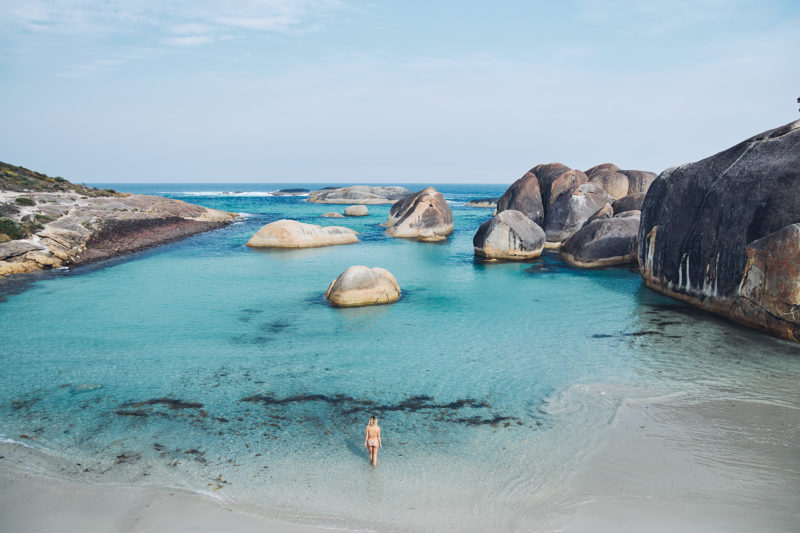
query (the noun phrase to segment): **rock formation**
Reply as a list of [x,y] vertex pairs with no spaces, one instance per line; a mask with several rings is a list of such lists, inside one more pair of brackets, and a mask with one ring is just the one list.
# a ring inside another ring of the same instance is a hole
[[333,305],[345,307],[384,304],[394,302],[400,298],[401,290],[397,281],[391,273],[382,268],[371,268],[364,266],[351,266],[334,280],[327,289],[325,296]]
[[601,187],[610,195],[615,199],[622,198],[628,194],[629,186],[629,180],[628,176],[620,171],[616,171],[609,169],[599,169],[593,173],[589,181]]
[[336,212],[326,212],[321,215],[322,217],[331,218],[344,218],[344,215],[340,213]]
[[706,159],[666,170],[652,184],[642,207],[638,257],[643,279],[647,286],[744,324],[784,338],[800,342],[800,286],[797,224],[800,220],[800,120],[763,133]]
[[470,207],[491,208],[496,208],[499,198],[479,198],[468,201],[465,205]]
[[563,258],[572,265],[584,268],[592,268],[636,263],[637,251],[637,238],[639,226],[639,211],[634,211],[620,216],[595,220],[585,225],[567,240],[563,245],[560,251]]
[[437,192],[434,188],[428,187],[394,204],[391,209],[387,220],[384,224],[387,228],[386,233],[394,237],[417,239],[423,241],[431,242],[443,240],[448,235],[452,233],[454,228],[452,211],[441,193]]
[[626,194],[631,195],[637,193],[646,193],[650,186],[657,176],[655,173],[651,172],[636,170],[624,170],[619,171],[628,177],[629,184],[628,193]]
[[[235,220],[237,215],[156,196],[115,194],[104,196],[87,196],[82,194],[88,188],[81,186],[80,192],[29,192],[23,196],[31,201],[20,205],[15,199],[21,196],[18,192],[0,191],[0,244],[0,276],[37,270],[77,265],[109,258],[180,239],[195,234],[224,226]],[[60,186],[72,186],[65,180],[57,182]]]
[[545,205],[545,213],[554,202],[562,193],[574,191],[580,185],[588,182],[588,178],[584,173],[579,170],[569,170],[560,174],[551,182],[549,190],[549,196],[546,201],[543,196],[543,202]]
[[366,205],[354,205],[344,208],[344,216],[354,217],[369,216],[369,211]]
[[316,191],[310,193],[307,201],[314,203],[341,204],[392,204],[406,197],[410,196],[413,192],[403,187],[395,186],[382,187],[376,186],[366,186],[361,185],[341,188],[326,188]]
[[483,223],[479,228],[473,239],[475,255],[489,259],[518,260],[532,259],[541,255],[545,242],[545,235],[544,230],[519,210],[507,210],[499,213],[491,219]]
[[342,244],[358,243],[357,232],[348,228],[336,226],[321,227],[316,225],[301,223],[294,220],[284,219],[273,222],[262,227],[246,244],[251,247],[284,248],[300,248],[319,247]]
[[544,210],[538,178],[533,171],[529,171],[511,185],[499,199],[497,203],[497,214],[506,210],[515,210],[521,212],[538,225],[543,224],[544,218]]
[[547,213],[544,227],[549,245],[557,247],[559,243],[565,241],[580,229],[590,218],[607,204],[613,202],[613,198],[606,193],[602,188],[593,183],[584,183],[573,191],[561,194],[551,206]]
[[637,193],[631,193],[624,197],[614,201],[612,204],[613,212],[617,214],[627,211],[636,210],[641,210],[646,194],[645,192],[641,192]]

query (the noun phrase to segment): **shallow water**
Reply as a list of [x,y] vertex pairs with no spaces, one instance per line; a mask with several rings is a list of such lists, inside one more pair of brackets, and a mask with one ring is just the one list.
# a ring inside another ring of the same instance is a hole
[[[464,206],[468,199],[502,194],[503,186],[441,185],[455,215],[456,231],[444,245],[387,238],[380,227],[391,206],[369,206],[369,217],[326,220],[319,215],[345,206],[306,203],[304,197],[273,197],[265,193],[293,185],[109,185],[118,189],[158,194],[248,215],[233,226],[125,258],[63,272],[32,276],[0,285],[0,436],[82,465],[69,475],[90,481],[158,484],[211,493],[247,510],[322,524],[399,529],[487,530],[496,528],[537,530],[535,517],[564,515],[589,495],[564,490],[594,468],[593,452],[608,446],[620,413],[633,406],[679,403],[700,406],[724,400],[777,407],[799,413],[800,349],[795,345],[746,330],[643,288],[638,274],[623,268],[589,271],[570,268],[553,253],[528,263],[486,263],[473,259],[471,236],[492,210]],[[789,520],[800,490],[800,472],[786,468],[798,459],[797,416],[790,414],[787,431],[763,433],[749,425],[739,433],[708,429],[702,416],[672,425],[659,442],[674,440],[711,465],[705,476],[736,480],[740,490],[726,500],[768,500]],[[330,282],[347,267],[358,264],[387,268],[399,280],[404,296],[393,305],[351,309],[330,308],[322,295]],[[359,244],[294,251],[256,251],[243,245],[258,228],[281,217],[359,230]],[[370,413],[380,416],[384,439],[377,471],[370,470],[363,448],[363,427]],[[756,452],[746,460],[728,460],[729,450],[719,447],[713,436],[754,442]],[[773,486],[762,473],[778,468]]]

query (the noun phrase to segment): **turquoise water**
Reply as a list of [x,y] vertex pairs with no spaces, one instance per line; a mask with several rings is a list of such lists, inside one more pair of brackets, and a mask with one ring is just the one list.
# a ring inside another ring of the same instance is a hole
[[[623,401],[687,394],[700,399],[736,398],[799,408],[800,351],[796,345],[748,331],[644,289],[637,273],[625,269],[579,270],[566,266],[555,253],[527,263],[486,263],[473,259],[471,236],[492,210],[464,206],[470,198],[501,195],[503,185],[440,185],[455,216],[455,232],[445,244],[426,244],[386,237],[381,226],[391,206],[369,206],[369,217],[326,220],[319,215],[345,206],[310,204],[302,197],[275,197],[264,194],[289,185],[109,185],[121,190],[158,194],[246,215],[233,226],[117,260],[0,284],[0,436],[82,465],[72,474],[87,481],[155,484],[209,493],[248,510],[320,524],[405,529],[481,530],[518,527],[518,517],[542,512],[539,502],[581,469]],[[243,245],[261,226],[281,218],[355,228],[361,235],[358,244],[296,251],[256,251]],[[329,283],[350,265],[383,266],[395,275],[404,293],[393,305],[350,309],[331,308],[322,297]],[[362,448],[363,427],[371,413],[379,416],[385,438],[374,473]],[[791,487],[800,488],[796,471],[789,474]]]

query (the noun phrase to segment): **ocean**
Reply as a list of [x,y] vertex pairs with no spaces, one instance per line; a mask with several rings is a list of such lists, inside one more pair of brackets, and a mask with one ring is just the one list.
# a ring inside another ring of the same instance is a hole
[[[330,219],[320,215],[346,206],[307,203],[304,196],[272,196],[279,188],[319,188],[327,184],[108,184],[97,186],[167,197],[242,214],[242,219],[229,227],[121,258],[71,269],[0,281],[0,440],[32,447],[63,465],[51,474],[94,484],[136,484],[172,487],[210,495],[247,512],[324,526],[401,531],[556,531],[602,508],[652,508],[652,515],[701,517],[708,531],[791,531],[800,520],[800,346],[749,330],[648,290],[632,268],[585,270],[570,267],[551,251],[528,263],[487,263],[473,257],[472,236],[493,210],[466,206],[469,199],[502,195],[505,185],[436,184],[453,209],[456,230],[445,243],[422,243],[387,237],[379,224],[386,220],[390,205],[369,206],[367,217]],[[331,307],[323,297],[328,284],[351,265],[381,266],[394,274],[403,290],[401,300],[391,305],[344,309]],[[255,250],[244,245],[261,226],[284,217],[314,224],[347,226],[359,232],[358,244],[301,250]],[[363,448],[364,426],[372,414],[379,417],[384,444],[374,471]]]

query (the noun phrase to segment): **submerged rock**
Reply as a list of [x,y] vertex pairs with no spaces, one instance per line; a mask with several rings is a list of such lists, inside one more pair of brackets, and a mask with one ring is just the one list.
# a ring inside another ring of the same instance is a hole
[[637,240],[639,225],[639,211],[621,216],[595,220],[584,226],[567,240],[561,248],[561,255],[570,264],[584,268],[592,268],[635,263],[637,255]]
[[556,246],[570,237],[580,229],[590,218],[607,204],[613,202],[613,198],[606,193],[602,188],[593,183],[584,183],[573,191],[561,194],[548,211],[545,222],[545,231],[548,243],[552,243]]
[[336,212],[326,212],[321,215],[322,217],[331,218],[345,218],[343,214]]
[[800,342],[800,324],[796,310],[800,308],[800,297],[798,273],[798,234],[796,226],[800,219],[800,120],[763,133],[706,159],[666,170],[651,185],[642,207],[638,257],[643,280],[648,287],[750,326],[784,338]]
[[401,199],[411,195],[412,191],[404,187],[394,186],[381,187],[377,186],[366,186],[360,185],[356,186],[337,188],[324,188],[310,193],[307,201],[314,203],[343,204],[391,204],[396,202]]
[[391,209],[386,224],[387,228],[386,233],[394,237],[417,239],[430,242],[443,240],[454,230],[452,211],[441,193],[437,192],[434,188],[429,187],[394,204]]
[[326,299],[336,306],[361,306],[391,303],[399,299],[401,292],[398,282],[390,272],[382,268],[371,268],[361,265],[350,267],[336,278],[329,286],[325,294]]
[[497,214],[509,210],[519,211],[539,225],[543,224],[544,216],[544,209],[542,201],[542,196],[538,179],[535,173],[531,170],[512,184],[498,200],[497,205]]
[[353,205],[348,207],[344,209],[344,215],[352,217],[369,216],[369,212],[368,208],[364,205]]
[[544,230],[524,214],[515,210],[507,210],[499,213],[490,220],[483,223],[479,228],[473,239],[475,255],[489,259],[518,260],[532,259],[541,255],[545,242],[545,235]]
[[301,223],[295,220],[283,219],[263,226],[246,244],[250,247],[297,248],[319,247],[342,244],[358,243],[357,232],[348,228],[336,226],[321,227],[316,225]]

